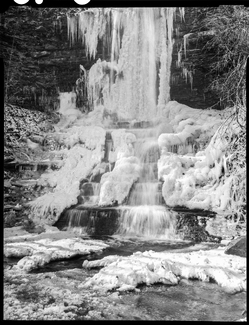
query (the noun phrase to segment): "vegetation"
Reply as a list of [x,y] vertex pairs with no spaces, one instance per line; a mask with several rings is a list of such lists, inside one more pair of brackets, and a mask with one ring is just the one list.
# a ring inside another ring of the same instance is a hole
[[233,202],[237,208],[232,214],[237,220],[245,218],[246,210],[246,111],[246,70],[249,54],[249,8],[237,5],[231,6],[226,5],[215,8],[202,8],[198,14],[195,23],[195,27],[196,31],[210,30],[214,33],[204,44],[202,51],[203,56],[211,52],[213,55],[209,67],[211,78],[210,89],[215,90],[219,97],[223,107],[231,107],[231,112],[221,129],[221,136],[227,138],[229,145],[227,149],[228,163],[228,173],[234,175],[234,181],[231,188]]
[[[242,6],[231,6],[226,5],[215,8],[200,8],[195,20],[193,29],[197,32],[207,31],[212,31],[213,35],[207,39],[200,33],[200,38],[205,38],[202,49],[202,55],[207,55],[212,52],[212,59],[208,64],[209,73],[211,76],[210,88],[216,91],[224,107],[229,106],[237,105],[237,110],[245,108],[246,78],[246,66],[249,55],[249,8]],[[243,113],[245,112],[240,112],[240,118],[244,118]],[[243,124],[245,122],[240,119],[238,122]]]

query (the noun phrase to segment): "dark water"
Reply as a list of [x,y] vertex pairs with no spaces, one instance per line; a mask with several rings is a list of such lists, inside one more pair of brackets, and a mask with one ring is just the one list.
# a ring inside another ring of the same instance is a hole
[[[193,242],[177,241],[158,241],[138,240],[135,238],[130,238],[126,240],[109,236],[81,236],[82,239],[100,240],[110,245],[110,246],[101,252],[80,256],[74,257],[70,259],[53,261],[49,263],[43,267],[31,271],[31,273],[38,273],[53,272],[77,268],[82,268],[83,260],[96,260],[104,258],[106,256],[112,255],[127,256],[131,255],[135,252],[139,251],[143,252],[148,250],[152,250],[158,252],[169,250],[182,249],[193,246]],[[10,258],[4,257],[4,267],[16,265],[20,258]]]
[[137,312],[137,317],[143,320],[154,319],[152,320],[204,321],[233,321],[246,317],[241,315],[246,307],[246,293],[244,292],[232,295],[225,292],[218,285],[211,283],[207,283],[199,281],[181,280],[177,286],[158,285],[146,286],[140,286],[140,293],[126,293],[122,294],[122,300],[124,304],[133,305]]
[[107,243],[112,246],[107,248],[101,252],[75,257],[67,260],[55,261],[51,262],[43,267],[31,272],[34,273],[54,272],[68,269],[81,268],[84,261],[87,260],[96,260],[104,258],[106,256],[112,255],[127,256],[131,255],[135,252],[140,251],[142,252],[150,250],[157,252],[168,250],[183,249],[189,247],[194,243],[181,241],[177,242],[169,241],[143,241],[135,239],[120,240],[110,236],[82,236],[83,239],[92,239],[101,240]]

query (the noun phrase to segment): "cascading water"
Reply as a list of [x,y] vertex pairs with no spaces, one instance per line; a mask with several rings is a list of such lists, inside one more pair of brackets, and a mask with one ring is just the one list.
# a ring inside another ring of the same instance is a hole
[[[170,89],[169,85],[173,43],[173,20],[177,8],[111,8],[97,9],[92,8],[81,12],[75,17],[68,17],[68,34],[72,44],[77,38],[81,39],[89,56],[95,58],[97,51],[98,39],[101,39],[110,52],[109,58],[110,62],[98,59],[89,72],[88,94],[90,103],[94,108],[101,102],[107,111],[116,113],[121,120],[150,120],[161,114],[161,106],[166,104],[170,99]],[[181,16],[185,14],[179,10]]]
[[[124,8],[87,9],[72,17],[68,17],[68,33],[70,41],[74,43],[77,38],[82,40],[89,57],[96,58],[98,40],[102,40],[103,47],[107,48],[105,60],[98,59],[88,72],[88,100],[93,109],[101,105],[107,114],[116,114],[119,123],[145,123],[149,123],[161,115],[163,106],[170,100],[170,89],[169,85],[173,43],[173,21],[177,8]],[[117,207],[115,211],[120,211],[117,234],[131,236],[162,237],[166,239],[176,239],[175,230],[175,214],[166,209],[161,192],[162,183],[158,182],[157,163],[160,156],[155,129],[141,129],[143,136],[139,137],[139,131],[134,129],[134,134],[137,133],[136,154],[141,164],[141,170],[139,180],[133,187],[126,205]],[[96,193],[92,197],[82,196],[80,200],[81,205],[67,212],[72,227],[73,215],[76,224],[81,225],[79,215],[82,213],[83,219],[92,217],[88,209],[87,213],[79,212],[95,204],[97,209],[98,199]],[[104,160],[108,164],[110,151],[112,147],[111,132],[107,131]],[[180,16],[184,16],[184,11],[179,9]]]
[[[121,214],[119,220],[119,226],[116,234],[124,236],[148,238],[166,239],[167,240],[173,239],[175,240],[179,238],[176,234],[175,225],[176,227],[176,213],[170,211],[165,207],[161,191],[161,184],[158,180],[157,171],[157,164],[160,154],[158,145],[156,139],[152,137],[145,139],[143,138],[139,138],[135,147],[136,153],[141,163],[141,169],[139,181],[134,186],[130,194],[127,205],[121,207]],[[142,130],[149,134],[150,131]],[[142,134],[144,137],[144,132]]]

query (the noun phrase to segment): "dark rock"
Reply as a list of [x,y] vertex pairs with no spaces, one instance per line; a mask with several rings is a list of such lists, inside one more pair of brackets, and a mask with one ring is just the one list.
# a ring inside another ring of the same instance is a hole
[[177,226],[176,224],[177,233],[182,235],[184,240],[190,240],[196,243],[205,242],[211,242],[218,243],[220,242],[222,238],[218,236],[214,236],[209,234],[205,229],[206,222],[203,217],[201,224],[199,221],[200,217],[193,214],[191,215],[182,212],[177,215]]
[[8,213],[4,213],[4,226],[7,227],[13,227],[15,225],[16,221],[16,213],[13,211],[9,211]]
[[[193,27],[193,23],[196,18],[196,8],[188,7],[185,10],[185,16],[184,21],[177,15],[174,25],[175,35],[174,33],[175,41],[173,46],[171,72],[170,89],[170,95],[171,99],[194,108],[200,108],[204,109],[212,106],[219,101],[218,96],[208,86],[212,80],[208,70],[209,64],[213,62],[214,53],[203,54],[201,49],[207,43],[203,38],[192,32]],[[182,49],[182,62],[184,62],[184,67],[191,71],[192,71],[192,85],[189,77],[186,83],[186,78],[178,61],[178,51],[181,45],[183,49],[184,41],[183,36],[190,33],[188,40],[186,50],[186,58]],[[206,35],[205,39],[210,36]]]
[[225,254],[234,255],[236,255],[242,257],[246,257],[247,255],[246,251],[247,249],[246,240],[246,236],[242,236],[242,237],[237,238],[231,241],[226,250],[225,249]]
[[35,228],[32,228],[28,229],[28,232],[31,233],[35,233],[39,234],[43,232],[45,232],[45,228],[42,226],[35,226]]
[[91,235],[102,236],[110,236],[114,234],[118,227],[118,220],[120,213],[119,209],[104,207],[106,208],[95,207],[89,208],[85,207],[81,209],[70,208],[64,211],[61,215],[59,219],[53,226],[54,226],[61,230],[67,228],[69,224],[69,219],[72,226],[77,227],[83,227],[87,234]]
[[31,54],[33,58],[40,58],[46,56],[48,56],[50,53],[46,51],[42,51],[40,52],[35,52]]

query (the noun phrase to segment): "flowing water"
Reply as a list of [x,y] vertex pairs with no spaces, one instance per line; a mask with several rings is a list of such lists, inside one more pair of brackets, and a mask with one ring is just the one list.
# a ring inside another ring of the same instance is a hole
[[116,233],[123,236],[143,238],[160,238],[166,240],[179,240],[180,238],[176,233],[176,213],[167,209],[165,206],[161,191],[162,183],[158,182],[157,167],[157,162],[160,156],[160,153],[156,138],[154,136],[153,129],[144,129],[140,132],[131,130],[137,135],[137,141],[135,147],[135,155],[139,158],[141,165],[141,170],[139,179],[137,183],[135,183],[128,200],[127,205],[122,206],[119,221],[118,219],[119,225]]

